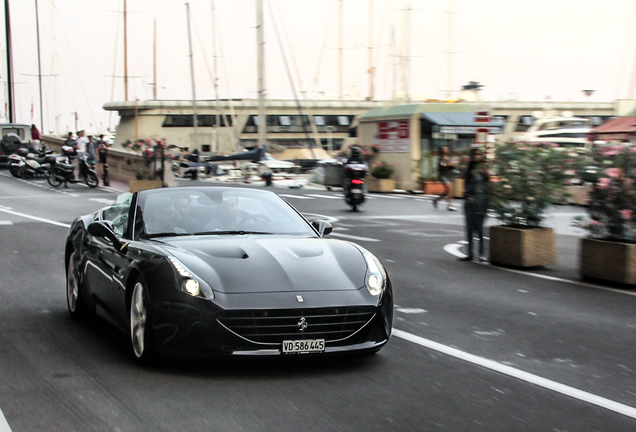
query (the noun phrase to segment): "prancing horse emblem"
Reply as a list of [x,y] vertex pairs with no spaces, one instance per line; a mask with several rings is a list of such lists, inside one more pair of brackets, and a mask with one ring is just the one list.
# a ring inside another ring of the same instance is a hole
[[308,326],[306,319],[303,317],[302,317],[297,324],[298,327],[300,332],[303,332]]

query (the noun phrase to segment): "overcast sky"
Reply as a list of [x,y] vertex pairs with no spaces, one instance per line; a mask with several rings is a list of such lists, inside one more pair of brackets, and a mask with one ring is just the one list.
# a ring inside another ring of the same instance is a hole
[[[376,99],[389,99],[405,85],[414,99],[441,98],[472,80],[485,85],[481,95],[484,100],[561,101],[605,101],[636,97],[636,0],[343,0],[343,91],[345,99],[363,99],[369,95],[369,3],[373,1],[373,35]],[[43,90],[44,129],[62,132],[75,129],[74,111],[78,113],[78,127],[98,133],[116,125],[119,117],[102,110],[103,103],[124,100],[123,0],[38,0]],[[264,0],[267,98],[293,99],[292,86],[285,67],[286,58],[299,97],[339,98],[339,0]],[[215,7],[220,98],[257,98],[256,23],[255,0],[190,0],[190,12],[197,99],[214,99],[213,70],[212,3]],[[185,0],[127,0],[129,100],[153,98],[153,22],[157,27],[157,99],[192,99]],[[37,55],[35,0],[10,0],[17,122],[40,124]],[[6,40],[0,36],[2,80],[6,83]],[[399,65],[401,56],[407,56],[406,80]],[[596,90],[590,99],[585,97],[583,89]],[[283,58],[276,29],[286,52]],[[453,51],[450,70],[447,51]]]

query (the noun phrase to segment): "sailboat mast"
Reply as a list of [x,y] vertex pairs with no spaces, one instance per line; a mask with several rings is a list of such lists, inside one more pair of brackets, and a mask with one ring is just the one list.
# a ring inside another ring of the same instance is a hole
[[157,101],[157,69],[156,65],[157,61],[157,45],[156,41],[157,31],[156,20],[155,18],[153,29],[153,99]]
[[369,0],[369,37],[368,56],[369,68],[368,66],[369,80],[369,100],[374,100],[374,79],[373,56],[373,4],[374,0]]
[[258,147],[265,148],[266,144],[266,130],[267,124],[265,108],[265,85],[264,50],[264,37],[263,2],[262,0],[256,0],[257,28],[257,40],[258,76]]
[[189,3],[186,3],[187,15],[188,35],[189,47],[189,51],[191,74],[192,91],[193,103],[193,120],[194,132],[193,147],[198,149],[198,125],[197,112],[196,95],[194,75],[193,55],[192,48],[192,42],[190,26],[190,16]]
[[219,134],[220,118],[220,107],[218,89],[217,61],[216,42],[216,28],[215,13],[214,0],[211,0],[212,12],[212,35],[213,41],[212,45],[213,51],[214,85],[216,101],[215,135],[215,152],[219,153],[220,149],[220,138]]
[[14,123],[14,89],[12,61],[12,46],[10,24],[10,16],[8,0],[5,0],[5,23],[7,51],[6,49],[7,57],[7,97],[9,121],[10,123]]
[[40,46],[39,21],[38,4],[37,0],[35,0],[36,20],[37,49],[38,57],[38,68],[39,90],[40,114],[40,120],[41,126],[40,131],[44,134],[43,119],[43,108],[42,85],[41,63]]
[[128,101],[128,72],[127,49],[127,0],[124,0],[123,7],[123,15],[124,37],[124,77],[125,97],[125,101]]
[[339,57],[339,99],[343,99],[343,0],[339,0],[339,47],[338,51]]

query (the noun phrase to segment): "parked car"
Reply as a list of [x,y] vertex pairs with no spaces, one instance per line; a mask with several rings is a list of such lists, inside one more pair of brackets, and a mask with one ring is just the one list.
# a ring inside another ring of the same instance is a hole
[[356,352],[369,353],[379,351],[388,341],[392,332],[393,310],[392,285],[385,268],[371,252],[351,242],[326,238],[333,228],[327,221],[309,222],[287,202],[273,192],[244,188],[218,187],[181,187],[146,190],[121,195],[114,204],[95,213],[77,218],[72,224],[66,241],[67,301],[71,317],[79,320],[100,310],[129,334],[131,353],[138,363],[147,364],[159,356],[194,357],[236,355],[321,355]]

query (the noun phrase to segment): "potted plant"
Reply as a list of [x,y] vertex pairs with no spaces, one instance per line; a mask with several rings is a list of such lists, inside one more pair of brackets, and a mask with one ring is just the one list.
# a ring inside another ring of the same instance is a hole
[[614,146],[593,149],[592,156],[593,165],[586,168],[587,179],[593,184],[589,193],[587,210],[589,219],[578,218],[579,225],[588,231],[589,237],[580,239],[579,258],[579,272],[582,277],[599,279],[633,285],[636,284],[636,149],[622,146]]
[[371,176],[367,180],[367,186],[370,192],[392,192],[395,188],[395,180],[391,178],[394,171],[393,166],[384,161],[374,164],[371,168],[370,172]]
[[494,214],[501,225],[490,227],[490,261],[494,264],[518,267],[533,267],[550,265],[556,263],[556,250],[554,234],[552,228],[542,226],[546,213],[550,206],[564,202],[566,196],[565,185],[575,163],[569,154],[551,145],[524,145],[513,143],[507,143],[497,148],[490,170],[491,174],[499,178],[498,182],[490,182],[489,191],[489,208]]

